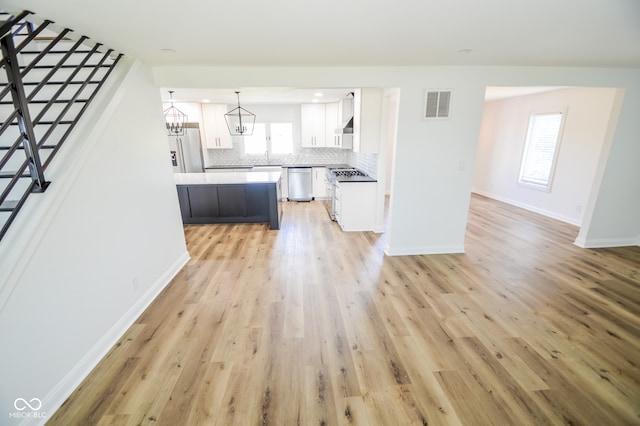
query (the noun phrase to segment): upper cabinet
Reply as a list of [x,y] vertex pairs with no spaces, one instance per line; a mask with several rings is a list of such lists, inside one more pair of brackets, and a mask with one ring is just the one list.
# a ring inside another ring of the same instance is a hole
[[326,123],[326,147],[337,147],[336,130],[340,126],[339,119],[339,103],[337,102],[325,104],[326,118],[325,125]]
[[[352,116],[350,105],[344,108],[343,101],[330,103],[326,103],[326,146],[334,148],[342,148],[344,149],[351,148],[352,135],[339,133],[337,130],[344,127],[346,121],[348,121]],[[347,117],[345,119],[345,113]]]
[[382,117],[383,89],[377,88],[363,88],[355,90],[354,103],[354,124],[353,151],[361,153],[374,154],[378,153],[379,149]]
[[324,104],[301,104],[301,143],[302,147],[326,147],[326,112]]
[[233,148],[232,139],[223,116],[229,111],[227,105],[221,104],[202,104],[203,127],[205,144],[207,149],[218,149]]

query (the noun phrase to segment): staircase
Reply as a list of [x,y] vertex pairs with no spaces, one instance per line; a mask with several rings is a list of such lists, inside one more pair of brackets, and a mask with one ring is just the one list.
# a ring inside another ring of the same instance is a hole
[[31,193],[43,193],[50,183],[46,179],[46,169],[122,56],[83,36],[74,36],[71,29],[58,29],[53,22],[46,20],[42,21],[30,12],[26,11],[14,15],[0,11],[0,44],[1,48],[0,71],[0,241]]

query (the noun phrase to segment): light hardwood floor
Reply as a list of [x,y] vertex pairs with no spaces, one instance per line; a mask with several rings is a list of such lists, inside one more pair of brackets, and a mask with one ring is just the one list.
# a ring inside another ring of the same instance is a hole
[[427,425],[519,425],[560,424],[609,425],[640,424],[640,247],[588,250],[573,245],[578,229],[480,196],[473,196],[466,240],[466,254],[384,257],[384,235],[369,233],[344,233],[328,219],[321,203],[286,203],[281,231],[270,231],[264,225],[220,225],[184,227],[192,259],[51,419],[50,425]]

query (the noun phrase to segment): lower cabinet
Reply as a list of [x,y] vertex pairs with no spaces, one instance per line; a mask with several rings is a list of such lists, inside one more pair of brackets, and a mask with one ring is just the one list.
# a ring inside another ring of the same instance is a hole
[[279,229],[280,218],[282,213],[279,197],[279,183],[255,183],[253,184],[221,184],[199,185],[178,185],[177,189],[183,224],[228,223],[269,223],[271,229]]
[[225,185],[217,187],[217,192],[219,208],[219,217],[247,217],[247,204],[246,189],[245,185]]
[[315,199],[325,199],[328,197],[326,179],[325,175],[326,171],[326,167],[312,167],[313,175],[313,179],[312,183],[313,191],[313,195]]
[[189,204],[191,217],[199,218],[216,217],[220,217],[217,191],[213,191],[206,187],[194,187],[196,186],[188,188],[186,195],[187,196],[186,200]]
[[336,220],[344,231],[373,231],[375,227],[375,214],[376,194],[377,182],[339,182],[336,187],[335,200]]

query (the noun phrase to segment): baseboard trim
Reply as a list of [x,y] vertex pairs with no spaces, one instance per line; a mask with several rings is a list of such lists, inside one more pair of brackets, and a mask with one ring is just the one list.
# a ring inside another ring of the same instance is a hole
[[[168,269],[138,300],[88,352],[73,369],[69,371],[61,381],[43,399],[43,406],[47,407],[48,416],[52,416],[90,373],[147,308],[159,295],[190,259],[189,253],[185,251]],[[24,424],[34,425],[39,423],[28,422]],[[43,423],[49,419],[42,419]]]
[[575,245],[582,248],[602,248],[615,247],[636,246],[640,246],[640,242],[636,239],[621,238],[615,239],[608,238],[602,239],[587,239],[579,236],[574,242],[574,246]]
[[464,253],[464,245],[454,245],[450,246],[427,246],[405,247],[387,247],[385,250],[385,254],[389,256],[421,255],[440,254],[455,254]]
[[579,227],[581,226],[581,220],[576,219],[553,212],[546,210],[527,204],[523,203],[491,193],[479,190],[474,189],[472,192],[488,198],[489,198],[515,206],[535,213]]

